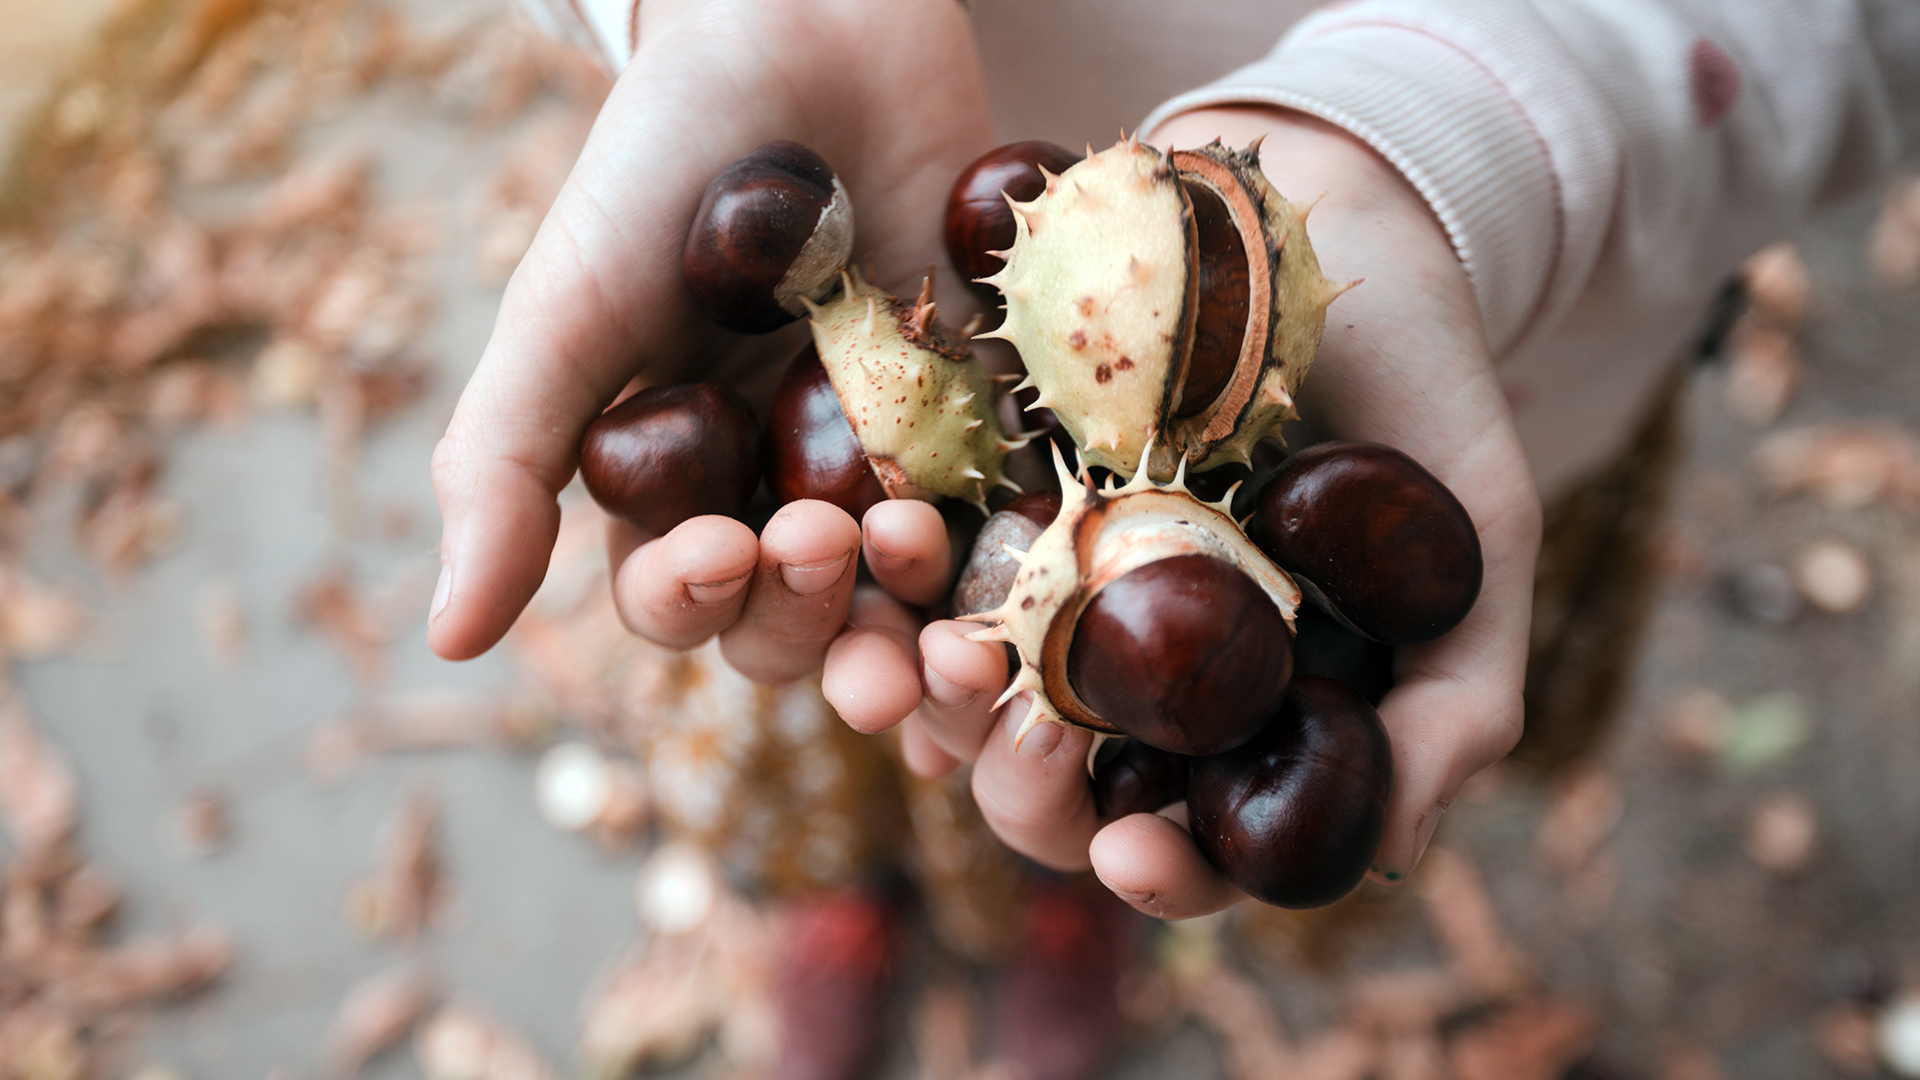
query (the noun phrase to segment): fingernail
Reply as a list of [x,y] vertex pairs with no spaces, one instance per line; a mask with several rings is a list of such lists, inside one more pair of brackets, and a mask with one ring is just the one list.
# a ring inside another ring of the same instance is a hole
[[715,604],[729,600],[738,595],[748,584],[751,573],[721,581],[697,583],[687,583],[686,590],[690,599],[697,604]]
[[923,664],[923,681],[928,697],[938,704],[948,708],[958,708],[969,703],[977,697],[979,692],[977,688],[963,686],[941,676],[930,666]]
[[1162,906],[1155,893],[1150,892],[1134,891],[1116,886],[1102,878],[1101,883],[1116,896],[1129,903],[1145,908],[1156,915],[1160,914]]
[[877,543],[869,541],[867,545],[867,554],[869,562],[876,571],[896,574],[904,572],[913,566],[917,560],[910,557],[902,557],[885,552]]
[[450,597],[453,568],[450,562],[443,562],[430,606],[429,619],[430,626],[435,622],[448,603]]
[[846,553],[839,556],[809,564],[781,563],[780,572],[784,583],[789,590],[798,595],[813,595],[829,589],[841,579],[852,553]]
[[1036,760],[1044,760],[1059,746],[1065,733],[1064,725],[1055,722],[1043,721],[1030,730],[1016,748],[1016,754]]

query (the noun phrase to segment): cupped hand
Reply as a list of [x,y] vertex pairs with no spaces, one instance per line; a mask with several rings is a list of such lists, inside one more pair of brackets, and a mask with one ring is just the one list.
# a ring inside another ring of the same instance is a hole
[[[1506,754],[1518,738],[1533,576],[1541,519],[1537,492],[1491,360],[1470,281],[1437,219],[1397,170],[1345,132],[1298,114],[1251,108],[1205,110],[1174,118],[1152,136],[1163,147],[1196,147],[1217,137],[1239,147],[1264,134],[1262,165],[1277,189],[1299,202],[1321,197],[1306,225],[1327,277],[1365,280],[1332,305],[1319,356],[1303,387],[1302,411],[1325,436],[1385,443],[1407,451],[1457,494],[1479,531],[1485,567],[1482,592],[1465,622],[1433,642],[1396,651],[1396,684],[1379,709],[1393,744],[1394,786],[1372,877],[1397,882],[1416,865],[1443,811],[1469,777]],[[944,622],[926,626],[919,638],[925,696],[905,717],[903,743],[909,767],[932,774],[972,760],[972,787],[987,822],[1014,848],[1057,869],[1092,868],[1113,891],[1149,914],[1177,919],[1214,911],[1243,897],[1205,861],[1181,821],[1143,813],[1107,823],[1097,819],[1085,770],[1089,733],[1047,725],[1030,733],[1016,751],[1012,737],[1027,709],[1024,699],[993,709],[1007,676],[1002,646],[967,640],[972,624]]]
[[[803,330],[744,340],[715,329],[696,311],[681,280],[681,249],[704,187],[723,167],[771,139],[809,144],[834,167],[856,207],[856,256],[885,288],[916,289],[931,260],[944,262],[940,216],[951,180],[992,142],[984,89],[964,9],[950,0],[920,0],[878,5],[849,0],[650,0],[642,7],[639,49],[613,89],[565,186],[507,287],[492,336],[433,458],[433,482],[443,515],[442,574],[429,617],[429,643],[442,656],[459,660],[483,653],[502,637],[543,579],[560,520],[556,495],[572,479],[583,430],[632,379],[756,382],[794,356]],[[782,509],[760,536],[726,517],[695,518],[658,538],[615,524],[609,538],[618,607],[629,628],[662,644],[686,648],[718,633],[729,660],[752,678],[779,682],[815,670],[853,611],[861,526],[827,503],[799,502]],[[945,558],[943,533],[899,528],[899,510],[885,511],[875,579],[911,601],[923,592],[929,564]],[[939,284],[949,310],[963,312],[971,301],[950,271]]]

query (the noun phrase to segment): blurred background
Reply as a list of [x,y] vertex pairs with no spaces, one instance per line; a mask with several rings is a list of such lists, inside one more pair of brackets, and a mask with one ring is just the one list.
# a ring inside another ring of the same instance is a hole
[[1839,207],[1747,267],[1746,300],[1719,356],[1690,373],[1672,513],[1652,538],[1661,586],[1622,707],[1599,751],[1548,769],[1497,765],[1462,795],[1415,879],[1305,916],[1251,908],[1171,927],[1134,923],[1019,868],[984,844],[959,791],[903,780],[882,742],[850,737],[806,686],[775,694],[737,685],[701,657],[670,658],[625,637],[607,606],[596,510],[573,491],[549,583],[507,645],[467,665],[438,662],[423,642],[439,529],[425,463],[490,329],[501,288],[558,189],[609,84],[592,62],[515,21],[500,0],[70,0],[57,6],[0,0],[0,859],[0,1079],[307,1077],[751,1076],[770,1072],[780,946],[860,929],[817,901],[884,864],[904,869],[919,895],[899,908],[876,1025],[886,1077],[1005,1076],[995,1012],[1035,953],[1072,937],[1076,911],[1138,946],[1107,982],[1113,1053],[1097,1075],[1530,1078],[1920,1076],[1920,180]]

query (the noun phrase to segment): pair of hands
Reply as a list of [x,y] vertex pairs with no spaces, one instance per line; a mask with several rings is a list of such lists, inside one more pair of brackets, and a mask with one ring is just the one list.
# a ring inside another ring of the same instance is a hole
[[[492,338],[433,458],[433,480],[444,518],[441,579],[429,618],[429,644],[451,660],[477,656],[501,638],[541,582],[559,523],[557,494],[572,478],[583,429],[636,374],[659,381],[776,371],[798,348],[791,334],[740,342],[704,323],[679,280],[680,248],[707,179],[754,147],[779,137],[809,144],[836,168],[857,209],[856,250],[885,288],[912,289],[941,244],[942,209],[953,177],[994,143],[982,76],[963,8],[949,0],[871,6],[852,0],[647,0],[637,54],[614,88],[568,182],[507,289]],[[786,505],[758,535],[728,518],[696,518],[657,538],[614,523],[608,538],[616,606],[631,631],[670,647],[690,647],[718,634],[727,660],[754,680],[784,682],[824,666],[823,691],[848,724],[871,733],[899,725],[908,767],[931,776],[971,761],[974,794],[987,821],[1010,846],[1054,868],[1093,868],[1110,888],[1146,913],[1175,918],[1204,914],[1240,899],[1176,822],[1153,814],[1099,822],[1084,772],[1089,733],[1047,725],[1013,748],[1024,702],[991,709],[1007,678],[1002,647],[965,640],[970,624],[924,621],[914,609],[944,595],[956,564],[938,513],[925,503],[883,502],[858,523],[824,502]],[[1471,286],[1439,222],[1396,170],[1346,133],[1295,113],[1255,108],[1194,111],[1150,134],[1163,148],[1266,138],[1261,159],[1277,189],[1297,199],[1325,193],[1307,226],[1328,277],[1367,279],[1335,304],[1301,407],[1327,435],[1388,443],[1411,453],[1457,494],[1479,528],[1486,568],[1481,597],[1466,621],[1439,641],[1398,651],[1395,687],[1380,708],[1394,746],[1395,785],[1375,876],[1396,881],[1413,868],[1445,806],[1469,776],[1504,755],[1517,738],[1540,504],[1485,343]],[[943,274],[943,317],[957,324],[971,303],[950,270]],[[856,558],[865,557],[875,584],[856,584]]]

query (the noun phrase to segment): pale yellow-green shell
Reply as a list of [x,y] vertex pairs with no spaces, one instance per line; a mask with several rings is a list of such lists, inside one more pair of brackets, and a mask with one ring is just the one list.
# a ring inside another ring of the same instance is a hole
[[997,485],[1019,490],[1002,472],[1007,452],[1022,442],[1006,439],[993,416],[991,381],[964,345],[952,340],[934,321],[933,304],[908,305],[861,279],[857,273],[845,273],[841,291],[826,303],[809,306],[815,346],[849,423],[890,497],[932,499],[937,496],[958,497],[984,508],[988,488]]
[[1081,613],[1104,586],[1138,568],[1166,558],[1198,554],[1220,559],[1248,574],[1273,602],[1291,630],[1302,593],[1292,578],[1257,549],[1231,515],[1232,492],[1216,504],[1203,501],[1188,492],[1181,467],[1166,486],[1153,484],[1145,469],[1137,469],[1129,483],[1100,490],[1069,472],[1056,446],[1055,461],[1061,479],[1062,505],[1055,519],[1018,558],[1021,563],[1007,597],[997,609],[961,618],[987,624],[969,637],[1013,644],[1021,667],[996,707],[1022,692],[1031,692],[1033,702],[1016,738],[1043,722],[1069,723],[1106,734],[1117,732],[1077,698],[1066,676],[1066,653]]
[[1248,460],[1253,446],[1296,416],[1294,399],[1318,348],[1328,304],[1348,287],[1326,280],[1304,229],[1308,205],[1291,203],[1270,186],[1259,167],[1256,148],[1230,153],[1216,143],[1196,151],[1220,188],[1232,187],[1260,212],[1267,249],[1276,253],[1272,275],[1251,285],[1255,296],[1265,294],[1265,312],[1254,312],[1247,331],[1265,336],[1263,346],[1248,349],[1229,387],[1197,415],[1177,418],[1178,388],[1193,341],[1194,217],[1180,178],[1195,179],[1153,148],[1125,140],[1052,177],[1045,192],[1029,203],[1015,203],[1017,235],[1005,269],[987,280],[1006,295],[1007,319],[996,335],[1013,341],[1028,369],[1030,380],[1090,461],[1130,477],[1150,436],[1158,446],[1147,462],[1151,476],[1170,477],[1181,460],[1196,471]]
[[1130,472],[1162,422],[1171,372],[1192,321],[1192,229],[1187,201],[1172,167],[1157,150],[1128,140],[1085,159],[1049,181],[1046,191],[1029,203],[1015,203],[1016,239],[1001,272],[985,280],[1006,295],[1006,321],[991,335],[1013,342],[1040,394],[1036,407],[1050,407],[1090,462]]

